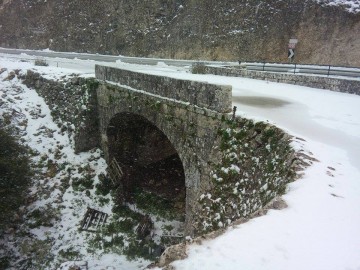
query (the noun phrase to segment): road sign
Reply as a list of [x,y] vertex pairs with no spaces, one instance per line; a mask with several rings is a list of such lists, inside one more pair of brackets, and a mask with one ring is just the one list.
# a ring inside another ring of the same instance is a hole
[[288,53],[288,57],[289,59],[293,59],[295,54],[295,50],[293,49],[289,49]]
[[291,49],[295,49],[297,42],[298,44],[298,39],[290,39],[289,41],[288,48]]

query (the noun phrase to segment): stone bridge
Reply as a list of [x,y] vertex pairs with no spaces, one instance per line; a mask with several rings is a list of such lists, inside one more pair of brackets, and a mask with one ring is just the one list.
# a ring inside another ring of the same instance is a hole
[[130,190],[137,184],[184,200],[185,222],[185,234],[193,236],[225,226],[235,219],[248,216],[262,207],[285,190],[285,184],[294,178],[293,164],[295,159],[292,150],[289,146],[289,137],[277,128],[263,123],[255,123],[250,120],[232,117],[232,90],[230,86],[213,85],[207,83],[175,79],[96,65],[96,78],[100,83],[97,90],[100,138],[100,143],[109,164],[115,159],[122,167],[126,167],[129,177],[123,188]]
[[131,202],[132,198],[124,196],[138,187],[169,199],[171,209],[185,217],[185,235],[198,235],[226,226],[236,219],[249,217],[285,191],[286,184],[296,178],[295,168],[300,165],[293,150],[290,146],[291,137],[275,126],[238,117],[232,117],[231,109],[232,105],[231,87],[177,79],[134,72],[96,65],[96,79],[75,77],[65,82],[50,80],[31,70],[21,77],[27,86],[35,89],[45,100],[52,111],[52,116],[59,126],[73,135],[76,152],[87,151],[101,145],[110,168],[117,168],[121,179],[123,189],[121,198]]
[[[128,130],[139,125],[139,129],[132,132],[134,136],[143,132],[145,142],[139,144],[131,143],[131,149],[137,148],[136,153],[130,154],[126,158],[136,159],[138,165],[145,166],[154,161],[163,160],[177,152],[182,164],[186,191],[186,224],[193,224],[193,216],[196,211],[196,206],[194,202],[199,195],[199,191],[208,189],[212,167],[210,164],[219,164],[219,158],[218,150],[219,142],[217,134],[224,114],[231,112],[232,99],[231,86],[220,86],[197,82],[167,78],[101,66],[96,66],[96,78],[106,82],[99,87],[97,92],[100,118],[101,145],[109,162],[114,155],[114,138],[123,126]],[[122,131],[122,140],[126,136]],[[191,230],[189,225],[187,231]]]

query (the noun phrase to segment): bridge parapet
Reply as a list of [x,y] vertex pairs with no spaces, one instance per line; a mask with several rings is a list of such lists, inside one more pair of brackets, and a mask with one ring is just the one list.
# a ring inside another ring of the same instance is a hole
[[203,82],[198,82],[186,80],[182,80],[173,78],[146,74],[105,66],[96,65],[95,70],[96,78],[105,81],[109,81],[130,87],[139,90],[166,98],[187,102],[198,107],[205,108],[222,113],[226,113],[231,112],[232,106],[232,87],[228,86],[216,85]]

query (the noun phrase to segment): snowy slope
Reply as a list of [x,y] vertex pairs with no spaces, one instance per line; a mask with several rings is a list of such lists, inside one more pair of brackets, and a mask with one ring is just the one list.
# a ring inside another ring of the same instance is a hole
[[[360,270],[360,102],[360,96],[350,95],[311,88],[238,78],[207,75],[193,75],[182,69],[161,64],[157,66],[143,66],[118,63],[113,65],[127,69],[179,78],[206,81],[212,83],[232,85],[234,105],[238,107],[238,114],[242,116],[271,122],[299,138],[293,143],[294,147],[316,159],[312,166],[308,168],[302,178],[288,186],[288,191],[284,198],[289,207],[280,211],[272,210],[266,215],[228,229],[226,233],[216,239],[204,241],[201,245],[193,244],[188,248],[188,258],[171,264],[178,269],[211,270],[215,269],[230,270],[234,269],[279,270],[283,269],[336,270]],[[120,269],[142,268],[144,264],[140,263],[129,265],[123,258],[110,255],[103,256],[101,262],[96,260],[96,256],[88,254],[86,258],[95,266],[104,268],[110,266]],[[91,73],[94,63],[90,61],[61,60],[64,67],[68,65],[76,66],[79,72]],[[53,74],[65,71],[51,67]],[[25,63],[20,63],[20,68],[28,68]],[[66,235],[64,231],[56,233]]]

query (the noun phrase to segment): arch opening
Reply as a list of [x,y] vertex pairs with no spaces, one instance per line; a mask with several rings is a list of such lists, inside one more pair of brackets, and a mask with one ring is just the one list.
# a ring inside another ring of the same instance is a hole
[[117,190],[116,198],[118,204],[133,204],[139,206],[143,210],[147,210],[168,219],[175,219],[183,222],[185,218],[185,200],[186,194],[184,169],[178,153],[166,135],[157,127],[151,122],[144,117],[133,113],[121,113],[114,116],[107,127],[109,168],[112,170],[112,181],[116,182]]

